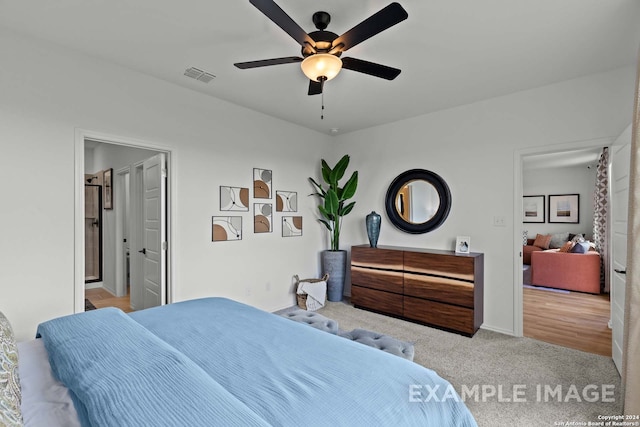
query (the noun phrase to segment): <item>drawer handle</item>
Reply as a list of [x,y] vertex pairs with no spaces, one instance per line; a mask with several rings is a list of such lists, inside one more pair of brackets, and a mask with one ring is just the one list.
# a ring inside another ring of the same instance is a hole
[[618,269],[614,269],[615,272],[619,274],[623,274],[626,275],[626,269],[624,270]]

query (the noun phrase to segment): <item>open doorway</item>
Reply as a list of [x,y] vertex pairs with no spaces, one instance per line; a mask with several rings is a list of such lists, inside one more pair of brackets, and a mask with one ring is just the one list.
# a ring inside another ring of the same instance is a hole
[[[515,154],[516,186],[514,217],[517,256],[514,268],[514,322],[516,335],[525,336],[543,341],[604,355],[611,355],[611,330],[607,327],[610,316],[609,293],[597,294],[599,287],[600,258],[596,256],[594,279],[598,288],[593,293],[567,285],[558,273],[560,284],[542,274],[556,271],[547,262],[552,255],[565,255],[557,252],[578,234],[588,241],[592,239],[594,208],[595,170],[602,148],[610,145],[612,141],[607,138],[520,151]],[[566,221],[556,218],[559,211],[557,203],[566,194],[578,203],[579,216]],[[571,279],[575,280],[582,269],[572,269]],[[602,254],[604,259],[609,259],[607,246]],[[544,236],[555,242],[545,242]]]
[[[102,231],[101,247],[102,257],[99,263],[101,270],[101,279],[93,281],[87,286],[81,286],[78,279],[81,269],[83,278],[86,273],[87,239],[86,226],[83,222],[82,239],[76,238],[76,265],[83,268],[76,268],[75,312],[111,306],[127,312],[164,304],[168,302],[169,218],[169,181],[168,177],[170,153],[147,144],[84,134],[76,137],[76,149],[82,153],[76,153],[76,175],[98,175],[106,169],[111,172],[111,205],[100,208]],[[85,204],[86,195],[76,190],[76,210]],[[75,231],[79,231],[78,222]]]

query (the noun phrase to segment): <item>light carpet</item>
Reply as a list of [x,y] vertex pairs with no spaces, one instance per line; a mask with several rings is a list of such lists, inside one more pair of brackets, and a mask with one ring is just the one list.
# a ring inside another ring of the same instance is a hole
[[[355,308],[345,302],[328,302],[318,313],[337,321],[341,330],[361,328],[383,333],[415,344],[415,357],[414,362],[431,369],[450,382],[462,397],[465,386],[469,391],[464,400],[480,426],[530,426],[579,425],[599,421],[601,416],[621,415],[622,409],[620,394],[620,378],[610,358],[541,342],[528,338],[519,338],[481,329],[471,338]],[[423,391],[422,396],[429,395]]]

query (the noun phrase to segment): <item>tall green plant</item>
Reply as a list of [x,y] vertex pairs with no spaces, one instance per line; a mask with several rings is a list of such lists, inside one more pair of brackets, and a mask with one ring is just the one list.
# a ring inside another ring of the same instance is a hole
[[339,181],[343,178],[350,161],[349,155],[344,155],[332,169],[323,158],[321,161],[322,171],[322,177],[327,186],[325,188],[311,177],[309,179],[314,185],[318,191],[312,194],[317,196],[323,201],[318,207],[321,217],[319,221],[325,225],[330,232],[331,240],[331,251],[339,251],[339,246],[340,234],[342,222],[342,218],[351,212],[356,202],[355,201],[345,204],[346,201],[354,196],[358,185],[358,171],[354,172],[342,188],[339,185]]

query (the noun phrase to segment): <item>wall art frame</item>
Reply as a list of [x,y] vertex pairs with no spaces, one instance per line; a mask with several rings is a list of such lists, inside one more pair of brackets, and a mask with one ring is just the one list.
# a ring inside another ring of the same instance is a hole
[[462,254],[466,254],[470,253],[470,236],[457,236],[456,241],[455,252],[458,253]]
[[579,223],[579,212],[580,194],[557,194],[557,195],[548,195],[548,223],[572,223],[576,224]]
[[303,216],[282,216],[282,237],[298,237],[302,236],[303,232]]
[[257,168],[253,168],[253,176],[254,198],[257,199],[271,199],[272,183],[272,170]]
[[273,229],[273,218],[272,203],[254,203],[254,233],[271,233]]
[[109,210],[113,209],[113,180],[112,178],[113,170],[114,169],[110,168],[103,171],[103,206],[105,210]]
[[220,211],[238,211],[249,212],[249,188],[245,187],[220,186]]
[[242,240],[242,216],[212,216],[212,242],[227,241],[237,241]]
[[276,190],[276,212],[298,212],[298,203],[297,192],[289,191]]
[[546,199],[544,195],[533,195],[529,196],[523,196],[523,216],[522,223],[544,223],[546,210],[545,209],[545,199]]

